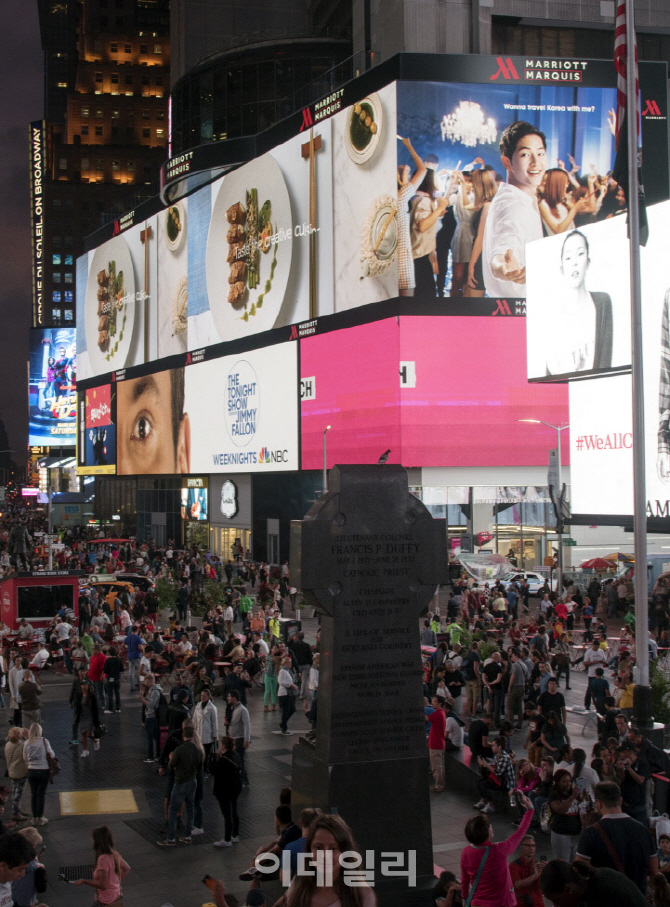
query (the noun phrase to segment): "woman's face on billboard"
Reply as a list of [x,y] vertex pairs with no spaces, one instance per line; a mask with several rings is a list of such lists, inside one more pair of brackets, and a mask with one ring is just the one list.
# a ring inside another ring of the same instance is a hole
[[578,233],[573,233],[566,238],[563,246],[561,264],[561,269],[564,279],[568,286],[576,288],[581,287],[584,283],[589,262],[588,251],[584,237]]

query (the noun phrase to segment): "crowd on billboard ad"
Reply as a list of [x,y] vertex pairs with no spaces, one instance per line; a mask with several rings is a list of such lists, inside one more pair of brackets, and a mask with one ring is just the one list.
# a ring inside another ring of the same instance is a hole
[[76,389],[77,363],[74,328],[34,329],[31,333],[29,369],[29,445],[34,446],[48,446],[59,447],[74,446],[76,439]]

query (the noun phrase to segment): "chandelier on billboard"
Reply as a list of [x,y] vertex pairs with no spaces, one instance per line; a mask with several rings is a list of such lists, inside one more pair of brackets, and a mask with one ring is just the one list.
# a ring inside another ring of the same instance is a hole
[[494,119],[485,117],[481,107],[478,103],[467,101],[461,101],[453,113],[444,115],[440,125],[443,141],[449,140],[453,143],[458,142],[468,147],[474,147],[478,145],[495,143],[497,138],[497,127]]

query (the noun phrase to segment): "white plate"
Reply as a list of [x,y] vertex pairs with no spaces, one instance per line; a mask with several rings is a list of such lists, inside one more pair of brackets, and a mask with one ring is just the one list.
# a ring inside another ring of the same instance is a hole
[[[259,282],[255,289],[246,291],[241,301],[233,304],[228,302],[230,265],[227,261],[229,246],[226,236],[230,226],[225,212],[238,201],[246,211],[246,191],[256,188],[258,195],[259,211],[267,199],[271,201],[273,232],[286,231],[293,227],[289,195],[280,167],[269,153],[255,161],[225,176],[213,206],[207,243],[206,262],[207,289],[212,317],[221,340],[225,341],[271,329],[279,316],[287,286],[291,263],[293,234],[282,239],[266,253],[260,253]],[[265,293],[265,285],[269,277],[276,248],[276,265],[270,289]],[[257,302],[263,293],[262,306],[258,309]]]
[[[167,208],[162,215],[164,236],[166,244],[169,250],[173,252],[177,252],[181,246],[184,240],[186,232],[186,212],[182,202],[177,202]],[[181,227],[175,240],[171,240],[167,231],[167,227],[169,210],[174,207],[178,209]]]
[[345,146],[350,159],[358,164],[366,163],[374,154],[379,144],[383,123],[383,109],[380,97],[377,93],[373,93],[356,103],[361,104],[367,104],[373,109],[373,119],[377,126],[377,131],[372,135],[370,140],[364,148],[360,150],[354,146],[351,137],[351,127],[355,116],[354,105],[350,108],[345,129]]
[[[136,316],[135,279],[132,260],[129,248],[123,236],[113,238],[96,249],[89,271],[85,299],[85,324],[87,347],[91,369],[94,375],[100,374],[125,367],[131,345]],[[117,336],[110,339],[109,348],[105,351],[101,350],[97,342],[98,334],[97,293],[98,289],[97,274],[102,270],[108,270],[109,261],[115,261],[117,274],[123,270],[125,307],[117,313]],[[122,326],[123,337],[119,338]]]

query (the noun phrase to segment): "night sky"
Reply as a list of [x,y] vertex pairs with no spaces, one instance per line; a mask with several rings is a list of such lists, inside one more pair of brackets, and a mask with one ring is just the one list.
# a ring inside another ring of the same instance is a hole
[[40,41],[36,0],[4,0],[0,37],[0,151],[0,197],[2,201],[2,215],[0,219],[0,262],[3,268],[0,283],[0,415],[8,431],[14,460],[21,465],[25,464],[28,416],[27,393],[27,368],[31,299],[28,132],[28,122],[43,117],[43,58]]

